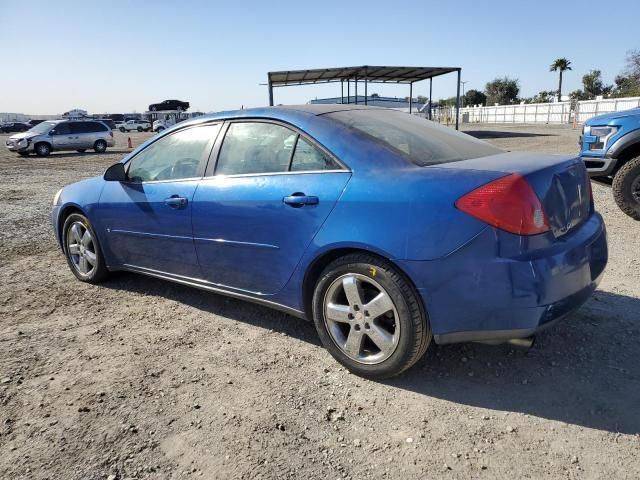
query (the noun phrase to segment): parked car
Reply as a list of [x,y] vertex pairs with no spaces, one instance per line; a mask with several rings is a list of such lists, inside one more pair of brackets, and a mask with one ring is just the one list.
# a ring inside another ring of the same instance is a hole
[[47,156],[53,151],[65,151],[76,150],[83,153],[88,149],[92,149],[98,153],[105,152],[107,148],[114,145],[113,133],[109,127],[102,122],[94,120],[53,120],[42,122],[26,132],[11,136],[6,142],[7,148],[21,155],[25,156],[33,152],[40,156]]
[[147,131],[151,130],[151,122],[144,120],[131,119],[133,120],[128,120],[123,124],[119,124],[118,128],[122,132],[139,131],[137,132]]
[[100,176],[67,186],[54,196],[52,217],[54,232],[73,274],[81,281],[95,283],[104,280],[111,271],[127,270],[258,303],[313,320],[322,343],[339,362],[356,374],[378,378],[395,375],[415,364],[431,343],[529,341],[531,336],[585,303],[598,284],[608,260],[604,220],[594,209],[588,174],[580,158],[505,151],[448,128],[405,113],[361,106],[305,105],[226,112],[180,123],[147,141]]
[[28,123],[20,122],[7,122],[0,125],[0,132],[5,133],[20,132],[24,132],[30,129],[32,127]]
[[623,212],[636,220],[640,220],[640,108],[630,110],[610,113],[593,117],[585,122],[582,135],[580,141],[581,155],[589,173],[594,179],[612,186],[614,200]]
[[111,130],[116,129],[116,123],[113,121],[114,120],[101,118],[101,119],[98,120],[103,123],[109,127]]
[[189,102],[186,102],[178,100],[166,100],[159,103],[149,105],[149,111],[170,111],[172,110],[183,111],[187,110],[190,106]]
[[43,122],[45,120],[33,119],[26,122],[30,125],[30,129],[31,128]]

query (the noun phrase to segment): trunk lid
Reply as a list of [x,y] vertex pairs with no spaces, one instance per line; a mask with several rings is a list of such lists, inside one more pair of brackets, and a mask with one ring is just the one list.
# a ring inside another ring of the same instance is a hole
[[438,165],[437,168],[467,169],[503,172],[505,175],[514,173],[523,176],[527,181],[538,197],[548,218],[551,230],[556,238],[563,236],[584,222],[591,214],[592,208],[589,177],[583,162],[578,157],[522,152],[508,152],[501,154]]

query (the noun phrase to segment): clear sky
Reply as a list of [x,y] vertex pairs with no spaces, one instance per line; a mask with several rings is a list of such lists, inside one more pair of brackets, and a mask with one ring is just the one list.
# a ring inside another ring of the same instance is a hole
[[[483,89],[486,82],[500,75],[519,78],[522,97],[557,88],[557,74],[548,71],[553,59],[564,56],[573,61],[573,71],[566,74],[563,93],[581,87],[581,76],[592,68],[600,69],[607,84],[623,69],[626,50],[640,48],[640,1],[608,2],[585,0],[480,0],[435,1],[421,0],[315,1],[188,1],[78,1],[0,0],[0,36],[3,45],[0,72],[0,111],[55,115],[72,108],[86,108],[90,113],[144,111],[150,103],[173,97],[191,102],[192,110],[210,111],[267,105],[266,71],[358,65],[441,66],[461,66],[466,88]],[[275,103],[304,103],[313,98],[340,95],[339,83],[330,85],[280,88],[275,90]],[[455,95],[455,75],[434,79],[434,99]],[[408,95],[408,86],[371,86],[369,92],[402,97]],[[414,86],[414,95],[428,95],[428,81]]]

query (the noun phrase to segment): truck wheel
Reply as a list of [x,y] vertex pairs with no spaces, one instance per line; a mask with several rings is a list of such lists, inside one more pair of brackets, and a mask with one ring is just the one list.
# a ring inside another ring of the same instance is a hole
[[137,127],[137,131],[140,132],[144,131],[143,130],[142,127]]
[[124,127],[120,127],[119,130],[119,131],[123,133],[125,132],[125,128]]
[[617,204],[622,211],[633,219],[640,221],[640,155],[626,162],[616,174],[613,180],[612,187],[614,199]]

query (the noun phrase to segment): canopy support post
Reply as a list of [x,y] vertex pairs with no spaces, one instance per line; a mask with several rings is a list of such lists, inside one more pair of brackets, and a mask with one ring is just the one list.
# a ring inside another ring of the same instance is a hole
[[273,87],[271,79],[271,78],[270,74],[268,80],[269,100],[269,106],[273,106],[274,105],[273,98]]
[[433,80],[432,77],[428,80],[430,80],[429,91],[429,100],[428,109],[429,107],[428,116],[429,120],[432,120],[432,84]]
[[355,104],[358,104],[358,89],[357,91],[358,85],[358,80],[357,76],[354,77],[355,87]]
[[344,81],[345,80],[341,79],[341,104],[345,103],[344,102]]
[[456,122],[455,120],[456,130],[460,129],[459,128],[459,120],[460,98],[460,91],[461,73],[461,69],[457,69],[457,86],[456,107]]
[[413,82],[410,82],[409,85],[410,85],[409,94],[409,112],[411,115],[412,111],[412,107],[413,91]]

